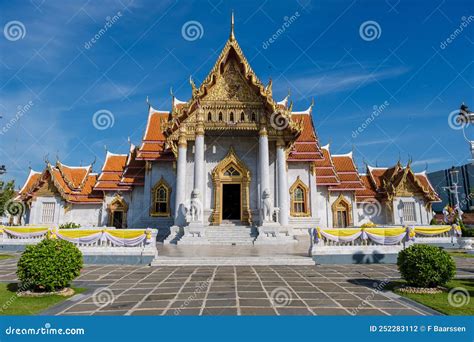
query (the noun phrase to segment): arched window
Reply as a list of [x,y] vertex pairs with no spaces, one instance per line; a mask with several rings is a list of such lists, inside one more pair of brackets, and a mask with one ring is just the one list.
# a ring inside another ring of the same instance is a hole
[[341,193],[336,200],[332,205],[333,219],[333,226],[339,228],[343,228],[352,225],[352,219],[351,210],[352,212],[351,204],[347,201]]
[[234,122],[234,113],[232,112],[231,111],[230,116],[229,118],[230,122]]
[[223,116],[222,112],[219,112],[218,116],[218,120],[219,122],[223,121]]
[[251,117],[252,122],[255,122],[256,120],[256,115],[257,114],[253,113],[252,112]]
[[171,190],[169,186],[162,177],[159,182],[153,187],[152,193],[152,197],[151,216],[163,216],[167,217],[170,216],[170,196]]
[[212,115],[210,111],[208,114],[208,118],[207,119],[208,121],[212,121]]
[[241,122],[244,122],[245,120],[245,116],[244,112],[241,112],[240,119]]
[[290,212],[291,216],[308,216],[310,215],[308,199],[308,187],[303,183],[299,177],[298,177],[294,184],[290,188],[291,205]]

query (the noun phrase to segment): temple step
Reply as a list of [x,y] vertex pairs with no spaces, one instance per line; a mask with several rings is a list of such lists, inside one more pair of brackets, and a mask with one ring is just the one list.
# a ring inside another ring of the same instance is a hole
[[192,257],[188,258],[176,257],[159,256],[151,262],[151,266],[196,266],[200,265],[209,266],[225,266],[229,265],[234,266],[265,265],[315,265],[315,261],[311,257],[297,256],[270,256],[244,257],[240,256],[218,257]]

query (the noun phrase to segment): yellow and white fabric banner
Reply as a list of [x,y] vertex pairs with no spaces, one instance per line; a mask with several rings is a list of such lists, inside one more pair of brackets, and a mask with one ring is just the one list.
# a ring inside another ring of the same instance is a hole
[[61,229],[56,232],[57,237],[74,243],[87,244],[93,243],[99,240],[103,242],[107,241],[116,246],[134,247],[141,244],[147,240],[151,239],[151,231],[147,229],[145,230],[140,229],[118,230],[96,230],[90,229],[86,230],[72,229]]
[[327,239],[336,242],[351,242],[355,240],[361,236],[362,232],[362,228],[344,228],[336,229],[338,228],[332,229],[318,229],[321,235]]
[[6,233],[8,235],[18,238],[37,238],[41,237],[46,236],[47,233],[49,228],[47,227],[9,227],[3,226],[1,227],[0,228],[0,232]]
[[393,228],[364,228],[363,231],[369,239],[373,241],[378,244],[387,245],[392,245],[400,243],[407,236],[407,232],[406,228],[402,227],[395,227]]
[[152,229],[108,229],[57,229],[46,227],[0,227],[0,233],[3,233],[19,239],[38,238],[42,238],[47,237],[53,239],[57,238],[71,242],[75,244],[92,244],[98,242],[110,242],[112,245],[117,246],[131,247],[140,245],[151,241],[152,237]]
[[336,242],[344,242],[342,243],[352,242],[358,239],[365,240],[369,239],[377,244],[388,245],[399,244],[407,235],[407,230],[403,227],[394,227],[390,228],[336,228],[325,229],[317,228],[315,235],[315,241],[318,242],[323,237],[328,240]]
[[452,229],[452,226],[447,225],[439,226],[433,225],[435,226],[416,226],[413,228],[415,232],[416,235],[431,236],[442,234],[448,232]]

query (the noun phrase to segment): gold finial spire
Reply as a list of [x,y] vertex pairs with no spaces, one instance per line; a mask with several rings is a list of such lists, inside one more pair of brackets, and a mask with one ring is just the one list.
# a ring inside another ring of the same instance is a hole
[[234,13],[232,10],[231,17],[231,27],[229,39],[230,40],[232,41],[235,40],[234,29]]

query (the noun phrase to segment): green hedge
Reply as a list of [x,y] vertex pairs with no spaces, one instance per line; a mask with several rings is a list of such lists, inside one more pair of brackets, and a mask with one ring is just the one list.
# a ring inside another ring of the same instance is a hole
[[49,292],[61,289],[70,285],[72,281],[79,275],[83,264],[81,251],[73,244],[67,241],[54,239],[45,239],[36,245],[28,246],[19,259],[17,271],[17,275],[22,284],[22,288],[37,291],[47,291]]
[[444,285],[454,277],[456,269],[454,261],[450,255],[439,247],[419,244],[415,244],[401,251],[398,256],[397,263],[400,272],[403,279],[407,281],[408,285],[418,287],[435,287]]

